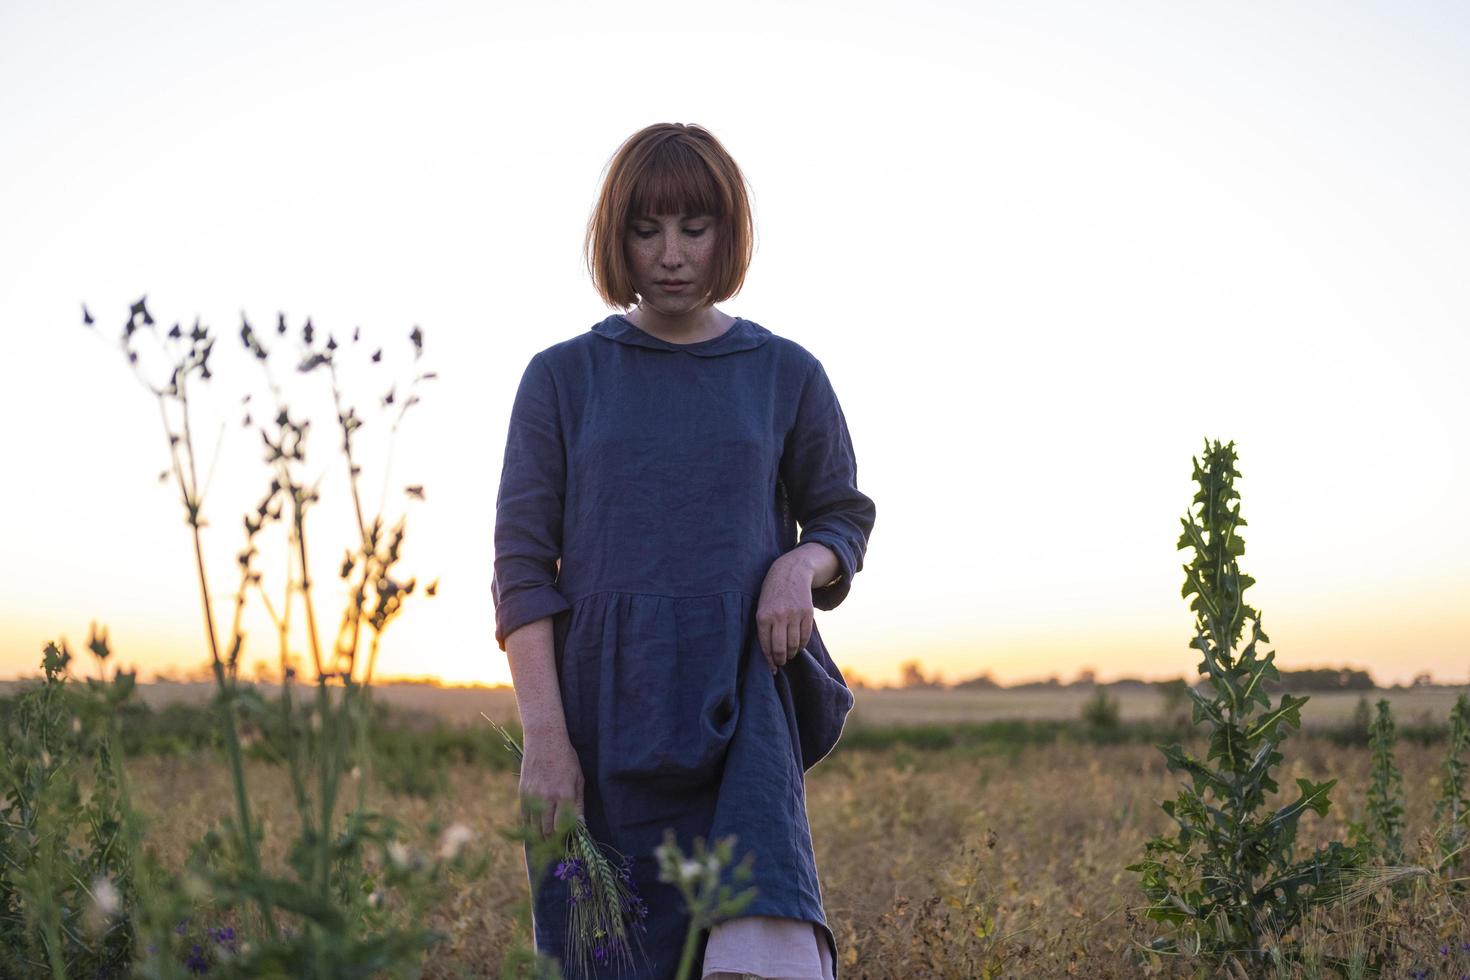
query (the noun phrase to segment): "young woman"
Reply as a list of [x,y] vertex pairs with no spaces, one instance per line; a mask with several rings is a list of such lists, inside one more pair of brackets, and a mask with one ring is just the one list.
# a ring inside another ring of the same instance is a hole
[[[701,127],[662,123],[637,132],[613,156],[588,231],[585,249],[593,282],[607,305],[628,309],[534,355],[524,373],[512,409],[497,505],[493,586],[498,644],[508,655],[525,735],[520,795],[551,801],[540,830],[549,836],[559,808],[575,807],[594,836],[633,860],[633,880],[646,905],[646,977],[673,977],[689,920],[675,886],[659,882],[654,850],[672,827],[682,848],[735,834],[737,861],[751,851],[757,896],[740,917],[718,924],[702,937],[703,976],[834,980],[837,948],[824,914],[805,806],[804,773],[834,746],[853,698],[813,623],[813,610],[837,607],[862,565],[876,507],[856,486],[856,462],[843,413],[820,361],[798,344],[714,307],[740,290],[752,250],[752,225],[743,176],[722,146]],[[537,948],[565,961],[567,884],[549,874],[536,887],[533,930]]]

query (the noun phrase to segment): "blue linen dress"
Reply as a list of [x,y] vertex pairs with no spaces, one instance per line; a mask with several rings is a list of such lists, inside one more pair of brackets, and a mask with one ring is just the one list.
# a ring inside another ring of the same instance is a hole
[[[752,851],[756,896],[742,914],[792,917],[819,924],[835,965],[840,959],[824,913],[805,805],[804,773],[835,746],[853,697],[815,628],[809,643],[774,676],[764,658],[754,625],[761,585],[774,560],[800,543],[821,542],[837,555],[841,577],[811,593],[815,609],[831,610],[844,600],[862,563],[875,516],[874,502],[857,489],[855,457],[842,411],[821,362],[801,346],[740,317],[717,338],[690,344],[670,344],[615,313],[578,336],[538,352],[525,369],[512,409],[497,504],[493,590],[497,644],[526,623],[553,616],[555,661],[568,732],[584,773],[584,814],[591,834],[633,860],[633,880],[648,909],[639,978],[673,978],[689,921],[676,886],[659,882],[655,849],[669,826],[687,855],[696,836],[711,841],[734,833],[736,862]],[[569,978],[576,974],[565,947],[568,884],[549,873],[534,886],[533,931],[537,949],[560,959]]]

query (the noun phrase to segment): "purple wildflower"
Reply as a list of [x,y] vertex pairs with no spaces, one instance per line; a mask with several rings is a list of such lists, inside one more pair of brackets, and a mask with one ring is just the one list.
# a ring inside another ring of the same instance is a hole
[[204,956],[202,946],[196,943],[192,947],[190,955],[186,958],[185,965],[192,973],[203,974],[209,972],[210,964]]
[[594,960],[599,964],[605,964],[608,960],[609,956],[607,948],[604,944],[599,944],[594,947],[593,952]]
[[624,897],[622,901],[623,910],[633,919],[641,924],[641,920],[645,919],[648,913],[646,903],[639,895],[633,893]]

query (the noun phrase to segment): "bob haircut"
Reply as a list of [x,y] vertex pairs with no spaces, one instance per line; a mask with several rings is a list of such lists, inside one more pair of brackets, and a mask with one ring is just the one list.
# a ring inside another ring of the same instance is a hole
[[609,306],[632,307],[638,301],[623,245],[630,225],[637,217],[667,214],[712,215],[717,237],[713,274],[704,302],[715,303],[732,297],[742,286],[753,251],[753,225],[745,181],[734,160],[712,134],[695,124],[661,123],[648,126],[626,140],[610,161],[596,206],[589,221],[584,246],[587,265],[597,292]]

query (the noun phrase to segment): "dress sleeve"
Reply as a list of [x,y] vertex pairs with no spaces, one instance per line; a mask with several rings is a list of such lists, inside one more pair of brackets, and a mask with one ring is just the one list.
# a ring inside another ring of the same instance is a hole
[[501,651],[506,651],[505,638],[522,626],[571,608],[555,584],[561,555],[566,469],[565,452],[554,380],[540,354],[535,355],[524,372],[512,408],[497,499],[492,590],[496,622],[495,636]]
[[780,469],[792,512],[801,529],[798,544],[816,541],[829,547],[837,557],[841,573],[831,584],[812,588],[813,607],[830,611],[848,595],[853,576],[862,569],[867,543],[875,518],[875,503],[857,488],[856,461],[844,415],[823,366],[817,361],[802,388],[796,420],[784,447]]

